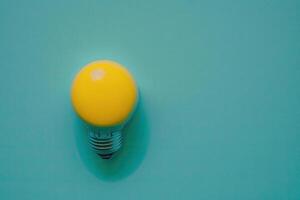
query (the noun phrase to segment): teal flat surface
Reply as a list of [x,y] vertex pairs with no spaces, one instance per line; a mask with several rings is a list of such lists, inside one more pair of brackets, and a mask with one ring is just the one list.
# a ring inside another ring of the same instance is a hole
[[[87,1],[31,1],[0,0],[0,200],[21,199],[73,199],[152,199],[264,199],[300,199],[300,37],[300,0],[206,1],[187,0],[121,1],[97,0]],[[70,102],[70,88],[73,77],[80,68],[91,61],[104,58],[115,60],[127,66],[137,80],[141,93],[140,105],[132,121],[126,129],[124,147],[117,157],[109,162],[103,162],[88,149],[85,128],[73,111]]]

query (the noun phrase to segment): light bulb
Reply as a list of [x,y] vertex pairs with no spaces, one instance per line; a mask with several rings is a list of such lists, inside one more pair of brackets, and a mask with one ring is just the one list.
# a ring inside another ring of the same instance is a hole
[[93,150],[104,159],[109,159],[121,148],[122,142],[122,130],[131,117],[135,109],[138,99],[138,90],[135,82],[132,76],[125,67],[115,62],[108,60],[99,60],[91,63],[82,68],[75,78],[72,85],[71,94],[72,103],[75,111],[87,125],[89,142]]

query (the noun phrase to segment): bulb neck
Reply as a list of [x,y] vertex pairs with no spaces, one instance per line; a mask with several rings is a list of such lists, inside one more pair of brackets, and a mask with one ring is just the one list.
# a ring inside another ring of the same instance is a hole
[[115,129],[106,129],[91,127],[89,127],[88,134],[89,143],[93,151],[99,155],[102,159],[109,159],[121,148],[122,144],[122,134],[121,129],[113,130]]

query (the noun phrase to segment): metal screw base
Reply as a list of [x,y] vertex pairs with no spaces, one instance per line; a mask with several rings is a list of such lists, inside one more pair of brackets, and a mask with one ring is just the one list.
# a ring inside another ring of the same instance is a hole
[[122,144],[122,134],[120,130],[114,131],[110,130],[106,130],[98,128],[93,128],[89,130],[88,138],[89,136],[89,142],[93,151],[99,155],[102,159],[109,159],[121,148]]

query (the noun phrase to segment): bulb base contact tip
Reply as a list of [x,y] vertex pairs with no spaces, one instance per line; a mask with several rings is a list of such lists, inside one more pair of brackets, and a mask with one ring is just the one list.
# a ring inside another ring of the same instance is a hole
[[121,148],[122,144],[122,135],[121,131],[104,130],[95,128],[93,128],[89,130],[88,139],[89,137],[89,143],[93,151],[97,154],[103,159],[109,159]]
[[104,155],[106,154],[102,155],[104,154],[98,154],[101,158],[106,160],[110,159],[113,155],[114,154],[110,154]]

